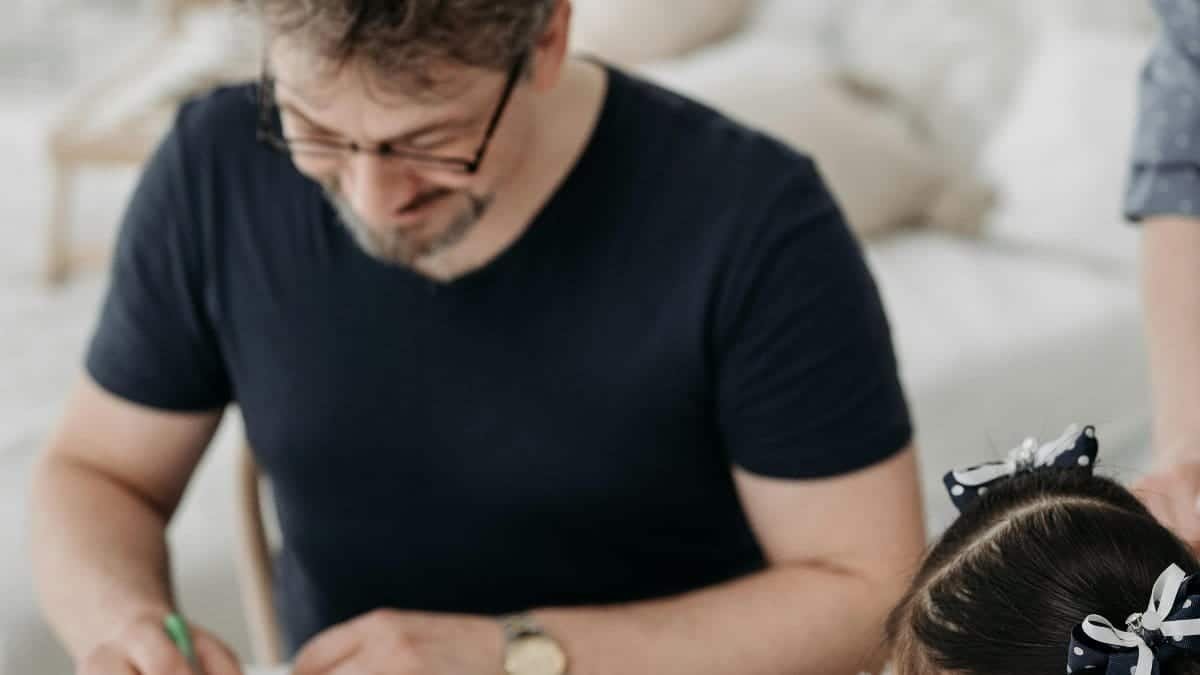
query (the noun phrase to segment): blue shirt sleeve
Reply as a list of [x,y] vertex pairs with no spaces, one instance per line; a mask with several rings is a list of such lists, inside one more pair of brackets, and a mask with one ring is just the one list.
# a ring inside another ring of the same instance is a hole
[[891,457],[912,441],[912,428],[908,408],[901,386],[888,323],[878,291],[859,245],[815,168],[810,163],[803,175],[789,179],[762,226],[754,227],[739,243],[717,311],[718,397],[719,424],[733,463],[754,473],[781,478],[822,478],[851,472]]
[[1126,217],[1136,222],[1153,215],[1176,215],[1200,217],[1200,0],[1153,0],[1161,20],[1161,31],[1141,76],[1138,115],[1125,208]]
[[196,202],[197,177],[189,175],[188,166],[197,159],[184,140],[187,116],[186,107],[146,167],[123,218],[112,267],[110,285],[86,357],[87,372],[102,388],[126,400],[153,408],[182,411],[216,410],[231,400],[230,387],[217,338],[208,313],[201,235],[195,215],[204,212]]

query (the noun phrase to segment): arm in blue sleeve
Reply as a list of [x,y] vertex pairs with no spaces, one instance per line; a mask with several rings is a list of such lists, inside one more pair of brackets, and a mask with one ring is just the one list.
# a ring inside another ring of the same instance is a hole
[[1136,222],[1153,215],[1178,215],[1200,217],[1200,0],[1154,0],[1161,22],[1161,30],[1140,79],[1138,119],[1131,159],[1130,175],[1125,204],[1126,217]]

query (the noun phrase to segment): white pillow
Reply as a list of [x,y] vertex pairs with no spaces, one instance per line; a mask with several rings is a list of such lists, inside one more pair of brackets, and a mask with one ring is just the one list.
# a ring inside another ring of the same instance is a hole
[[1136,229],[1123,223],[1121,210],[1135,119],[1139,73],[1148,53],[1150,38],[1135,34],[1062,29],[1047,32],[1010,114],[990,142],[982,159],[983,167],[1003,196],[989,229],[996,237],[1018,244],[1100,262],[1134,264],[1137,250]]
[[861,99],[820,64],[812,50],[758,37],[739,37],[681,60],[647,65],[640,72],[666,86],[704,102],[749,125],[761,129],[813,157],[855,231],[864,236],[877,236],[907,225],[926,224],[962,232],[975,232],[991,202],[991,191],[969,175],[957,171],[890,109]]
[[1043,0],[1023,0],[1032,24],[1043,30],[1051,30],[1069,28],[1146,34],[1153,31],[1155,20],[1152,3],[1147,0],[1136,1],[1124,0],[1054,0],[1050,2]]
[[740,27],[754,5],[754,0],[575,0],[571,48],[618,64],[627,65],[680,55],[733,33]]
[[819,48],[823,51],[832,52],[836,46],[841,25],[848,9],[854,0],[758,0],[755,10],[748,19],[745,30],[758,36],[767,37],[793,45]]
[[876,85],[891,93],[941,151],[964,167],[972,166],[993,125],[997,124],[1019,81],[1031,43],[1023,12],[1017,0],[852,0],[841,20],[838,58],[851,77]]

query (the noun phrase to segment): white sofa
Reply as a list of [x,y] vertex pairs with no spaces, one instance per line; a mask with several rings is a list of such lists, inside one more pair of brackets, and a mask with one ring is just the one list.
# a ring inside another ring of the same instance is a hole
[[[1148,440],[1148,402],[1136,283],[1136,232],[1121,223],[1119,206],[1137,70],[1151,35],[1145,11],[1118,0],[977,0],[764,0],[726,40],[761,40],[802,47],[810,59],[805,67],[850,68],[889,88],[906,112],[932,123],[931,148],[996,185],[1001,198],[980,239],[930,231],[911,232],[868,243],[867,252],[890,314],[903,375],[917,423],[930,521],[936,531],[954,516],[949,501],[940,493],[940,474],[954,466],[1001,454],[1027,434],[1050,436],[1072,421],[1098,424],[1109,471],[1130,478],[1144,462]],[[189,613],[249,654],[232,567],[232,450],[239,432],[231,419],[200,470],[171,533],[180,596]],[[0,545],[12,553],[0,562],[0,675],[67,672],[68,665],[37,617],[23,554],[25,478],[30,455],[45,436],[61,391],[43,388],[34,391],[17,437],[0,439]],[[61,355],[80,350],[101,287],[95,282],[56,300],[43,329],[63,331],[57,344],[31,346],[27,359],[43,359],[50,373],[35,381],[66,385],[74,363]],[[666,65],[662,59],[641,65],[650,73],[686,73],[677,60],[702,59],[709,44]],[[4,304],[13,299],[0,294],[0,320],[6,319]],[[671,44],[689,44],[677,35]]]

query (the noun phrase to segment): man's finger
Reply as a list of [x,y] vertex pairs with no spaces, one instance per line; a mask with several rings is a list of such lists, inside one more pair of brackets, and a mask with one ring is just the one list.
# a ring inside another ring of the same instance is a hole
[[206,632],[197,632],[195,636],[197,655],[204,675],[242,675],[239,659],[227,646]]
[[80,665],[77,671],[77,675],[139,675],[132,664],[114,648],[103,647],[98,649]]
[[[359,660],[355,658],[349,658],[338,663],[327,675],[362,675],[367,672],[369,672]],[[390,674],[399,675],[408,675],[407,671],[397,669],[386,671]]]
[[319,635],[303,647],[296,657],[293,669],[293,675],[324,675],[334,670],[338,665],[354,656],[362,645],[362,631],[357,622],[350,622],[332,628]]
[[147,622],[138,625],[126,638],[130,658],[138,673],[142,675],[190,675],[190,670],[186,661],[176,645],[172,641],[162,627]]

